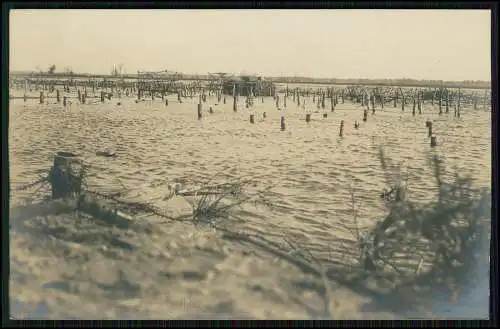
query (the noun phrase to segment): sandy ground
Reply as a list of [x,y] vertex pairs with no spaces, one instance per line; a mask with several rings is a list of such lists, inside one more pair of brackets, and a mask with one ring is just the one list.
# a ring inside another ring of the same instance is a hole
[[[11,272],[10,283],[11,311],[16,317],[81,318],[85,319],[208,318],[306,319],[333,316],[340,319],[383,319],[430,316],[452,316],[449,310],[459,306],[445,302],[438,296],[425,306],[405,308],[382,293],[332,282],[332,302],[325,307],[325,287],[320,276],[293,262],[293,258],[273,251],[288,253],[283,240],[290,239],[304,246],[332,271],[338,266],[345,267],[356,262],[349,244],[353,237],[339,224],[351,220],[350,186],[355,189],[357,213],[362,224],[368,227],[385,213],[378,196],[385,180],[373,146],[386,145],[390,157],[407,168],[411,197],[423,200],[432,198],[433,177],[425,165],[428,142],[424,120],[433,119],[440,146],[434,151],[444,156],[450,173],[455,165],[473,174],[478,186],[490,186],[490,114],[464,110],[461,120],[451,114],[438,117],[436,109],[424,108],[424,114],[412,118],[410,108],[404,112],[391,106],[379,111],[357,130],[352,127],[354,120],[361,121],[362,111],[353,104],[341,104],[325,119],[309,105],[314,120],[308,125],[304,122],[304,112],[289,100],[286,112],[287,131],[279,132],[279,114],[270,98],[256,102],[256,125],[248,123],[249,110],[232,111],[231,97],[218,106],[212,97],[204,107],[213,106],[215,113],[196,120],[196,97],[179,105],[171,94],[168,108],[159,100],[135,103],[133,98],[108,101],[84,106],[74,103],[66,109],[57,104],[39,105],[34,101],[13,100],[10,107],[9,140],[11,194]],[[90,188],[103,191],[130,188],[129,199],[154,201],[158,206],[177,214],[189,213],[190,207],[182,197],[162,202],[167,183],[178,182],[186,186],[195,186],[219,172],[222,179],[258,174],[254,185],[274,184],[269,196],[277,208],[273,210],[260,206],[246,205],[239,215],[240,220],[228,223],[227,228],[263,242],[256,244],[205,228],[198,228],[188,223],[166,222],[154,217],[143,217],[126,229],[108,226],[88,217],[62,214],[36,206],[20,206],[27,195],[39,201],[32,191],[14,191],[15,187],[33,181],[50,167],[53,153],[62,150],[77,152],[91,167]],[[476,306],[467,306],[453,316],[487,317],[487,288],[482,287],[478,297],[463,296]],[[95,151],[110,150],[117,152],[117,158],[96,157]],[[344,138],[337,137],[340,120],[346,120]]]

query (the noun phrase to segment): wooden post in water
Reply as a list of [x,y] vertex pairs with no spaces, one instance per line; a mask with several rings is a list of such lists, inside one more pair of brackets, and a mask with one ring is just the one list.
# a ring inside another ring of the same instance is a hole
[[426,125],[428,129],[428,137],[431,137],[432,135],[432,123],[431,121],[427,121],[426,124]]
[[440,91],[438,103],[439,107],[439,115],[441,115],[443,113],[442,108],[443,94],[443,90],[441,87]]
[[279,95],[276,95],[276,106],[279,111]]
[[263,112],[263,118],[266,118],[267,116],[266,112]]
[[418,107],[418,110],[419,114],[422,114],[422,106],[424,98],[422,93],[417,94],[419,95],[417,103]]
[[43,91],[40,91],[39,102],[41,104],[45,103],[44,102],[44,95]]
[[414,96],[413,98],[413,102],[412,115],[415,116],[416,112],[415,114],[416,106],[416,100]]
[[284,111],[282,110],[280,110],[280,129],[281,131],[285,131],[285,118]]
[[56,98],[58,105],[60,102],[60,93],[59,89],[57,90],[56,91]]
[[367,120],[367,110],[365,109],[363,113],[363,121],[366,122]]
[[344,120],[341,120],[340,124],[340,128],[339,135],[341,137],[343,137],[344,124]]
[[448,113],[449,113],[449,103],[450,101],[449,96],[449,92],[447,88],[446,90],[446,106],[445,110],[446,108],[445,112]]
[[305,121],[308,123],[310,123],[311,118],[311,114],[309,113],[307,113],[306,116]]
[[236,112],[237,112],[237,100],[235,96],[233,96],[233,111]]
[[461,97],[461,89],[459,88],[458,92],[457,107],[457,111],[456,115],[459,119],[460,117],[460,113]]
[[430,142],[430,146],[432,147],[436,147],[437,145],[437,137],[435,136],[431,136],[430,139],[431,137]]
[[198,120],[201,120],[202,118],[202,103],[200,102],[199,104],[198,102],[197,109]]
[[68,198],[72,197],[74,192],[78,191],[81,186],[81,182],[77,180],[75,176],[71,167],[73,162],[75,159],[75,155],[71,153],[67,152],[59,152],[54,156],[53,165],[50,171],[49,180],[51,185],[52,193],[52,199],[59,199]]
[[254,114],[250,114],[249,120],[251,124],[254,124]]
[[63,96],[63,106],[66,107],[67,103],[67,97],[65,96]]

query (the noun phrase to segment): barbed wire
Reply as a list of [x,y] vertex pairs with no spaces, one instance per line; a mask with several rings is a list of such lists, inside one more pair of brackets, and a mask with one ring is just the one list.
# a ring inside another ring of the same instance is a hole
[[13,189],[15,191],[22,191],[27,190],[41,184],[49,183],[49,177],[47,176],[48,177],[43,177],[31,183],[30,183],[23,185],[20,186]]

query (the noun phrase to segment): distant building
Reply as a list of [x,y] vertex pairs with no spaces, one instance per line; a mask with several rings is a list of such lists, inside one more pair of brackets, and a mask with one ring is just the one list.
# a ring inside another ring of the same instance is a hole
[[248,96],[252,90],[254,95],[255,96],[273,96],[275,92],[276,87],[271,81],[263,79],[262,77],[252,76],[236,76],[225,79],[223,86],[223,90],[224,94],[229,95],[233,95],[233,88],[236,95],[241,96]]

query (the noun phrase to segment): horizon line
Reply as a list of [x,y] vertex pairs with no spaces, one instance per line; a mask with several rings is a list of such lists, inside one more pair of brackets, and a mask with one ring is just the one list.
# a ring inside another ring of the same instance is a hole
[[229,72],[222,72],[190,73],[185,73],[177,71],[163,70],[138,70],[137,72],[129,73],[124,73],[116,76],[110,73],[101,73],[79,72],[72,71],[71,73],[67,72],[55,72],[51,74],[45,71],[25,70],[9,70],[9,74],[24,73],[54,75],[54,76],[61,75],[75,75],[104,76],[108,77],[135,76],[140,72],[143,73],[166,73],[179,74],[189,76],[209,76],[213,74],[223,73],[235,76],[257,76],[269,78],[291,78],[315,80],[372,80],[376,81],[377,80],[381,81],[386,80],[392,81],[393,80],[408,80],[419,81],[442,82],[478,82],[491,84],[491,80],[474,80],[470,79],[458,80],[439,80],[433,79],[404,77],[394,78],[370,78],[362,77],[364,78],[329,77],[318,77],[310,76],[288,75],[284,74],[278,75],[250,74],[245,74]]

